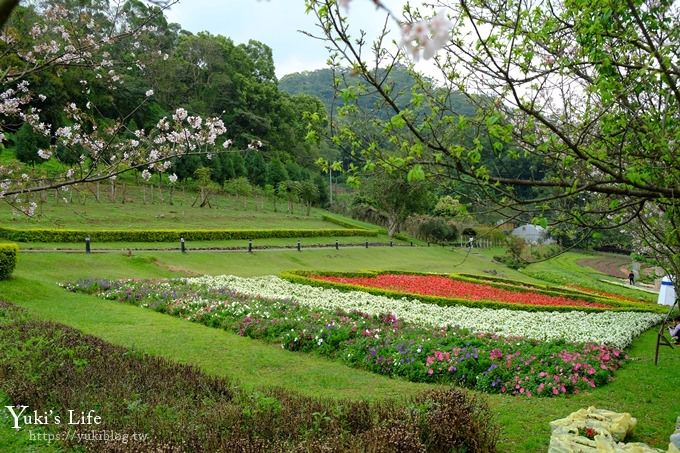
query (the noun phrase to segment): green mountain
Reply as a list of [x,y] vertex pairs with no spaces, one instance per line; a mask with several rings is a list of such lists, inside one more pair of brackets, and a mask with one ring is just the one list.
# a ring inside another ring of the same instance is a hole
[[[306,94],[318,97],[330,112],[334,113],[337,108],[343,105],[342,91],[349,87],[356,87],[357,105],[363,109],[372,109],[376,115],[384,119],[391,117],[394,113],[390,107],[384,104],[382,97],[362,79],[347,72],[339,72],[326,68],[313,71],[307,71],[289,74],[282,77],[279,82],[279,89],[292,95]],[[396,94],[397,105],[402,108],[411,102],[411,91],[416,81],[406,67],[397,65],[391,71],[385,83],[391,93]],[[476,109],[462,93],[452,93],[449,97],[449,108],[458,114],[469,116],[474,115]],[[334,78],[339,82],[336,90],[333,85]],[[425,80],[428,84],[437,85],[432,80]],[[383,77],[384,73],[378,76]]]

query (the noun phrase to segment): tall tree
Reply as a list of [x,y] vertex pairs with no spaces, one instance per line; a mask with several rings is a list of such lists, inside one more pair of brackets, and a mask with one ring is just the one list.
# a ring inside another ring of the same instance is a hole
[[[606,0],[595,2],[580,0],[452,0],[435,2],[434,8],[406,8],[399,21],[403,32],[402,48],[393,51],[382,46],[386,32],[379,38],[373,55],[365,51],[366,41],[350,36],[348,22],[334,0],[307,0],[307,6],[317,17],[327,43],[334,49],[333,58],[351,67],[394,111],[388,126],[407,133],[399,136],[403,148],[411,151],[404,164],[422,167],[434,176],[474,186],[476,192],[513,215],[526,215],[550,223],[561,223],[587,235],[594,230],[631,230],[636,232],[637,251],[654,258],[671,273],[680,276],[680,190],[679,129],[675,126],[680,119],[680,50],[680,20],[677,3],[669,0]],[[440,72],[437,91],[418,81],[415,97],[408,106],[399,106],[389,89],[389,78],[377,77],[378,68],[387,72],[394,64],[422,56],[431,57]],[[512,149],[515,157],[529,155],[549,171],[519,176],[503,174],[482,160],[486,142],[496,154]],[[446,97],[460,90],[478,109],[474,118],[464,118],[448,107]],[[471,129],[480,131],[471,144],[450,135],[452,131],[465,132]],[[520,187],[539,188],[540,194],[527,199],[517,195]],[[414,115],[416,101],[430,112],[425,117]]]
[[378,169],[376,172],[366,178],[361,186],[361,200],[375,210],[379,216],[383,217],[387,227],[389,238],[399,232],[404,221],[412,214],[426,210],[429,203],[429,189],[426,181],[409,178],[406,172],[400,170]]

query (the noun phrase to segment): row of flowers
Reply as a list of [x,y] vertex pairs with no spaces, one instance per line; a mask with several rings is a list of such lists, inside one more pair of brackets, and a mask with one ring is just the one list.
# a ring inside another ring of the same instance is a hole
[[299,271],[284,272],[281,276],[291,282],[346,291],[357,290],[377,295],[391,297],[412,297],[424,302],[445,306],[462,305],[475,308],[508,309],[528,311],[570,311],[574,310],[592,312],[608,310],[619,311],[643,311],[659,313],[666,313],[658,305],[637,300],[623,299],[615,295],[574,289],[574,288],[539,285],[523,282],[517,282],[495,277],[485,277],[467,274],[440,274],[393,271],[363,271],[358,273]]
[[[133,281],[85,281],[66,285],[69,290],[97,293],[108,299],[132,303],[254,338],[281,344],[283,348],[293,351],[315,352],[344,362],[350,365],[386,375],[403,377],[416,382],[456,383],[488,392],[548,396],[575,393],[602,385],[610,380],[614,370],[621,366],[626,357],[620,349],[604,345],[546,342],[475,332],[461,328],[409,322],[390,312],[369,312],[351,307],[320,307],[305,301],[296,292],[286,299],[263,297],[255,288],[274,294],[285,294],[277,284],[291,284],[275,278],[204,277],[195,279],[180,279],[157,282]],[[295,288],[300,291],[309,290],[316,292],[320,288]]]
[[370,277],[337,276],[331,275],[314,275],[310,277],[315,280],[372,288],[393,290],[412,294],[459,298],[472,301],[487,300],[498,301],[511,304],[546,306],[556,307],[560,306],[597,308],[604,309],[611,308],[610,305],[578,299],[528,292],[518,292],[479,283],[473,283],[454,279],[441,275],[395,274],[386,273]]
[[609,311],[588,313],[579,311],[559,312],[532,312],[517,310],[475,308],[461,306],[440,306],[424,303],[416,299],[403,298],[397,299],[369,294],[361,291],[342,291],[293,283],[274,276],[244,278],[233,276],[207,276],[187,279],[187,282],[214,289],[226,288],[245,295],[274,299],[284,297],[310,308],[329,310],[357,310],[376,316],[386,313],[392,313],[400,319],[418,325],[436,327],[454,326],[478,333],[490,333],[502,336],[519,337],[544,341],[564,341],[572,343],[587,343],[605,344],[619,348],[625,348],[640,334],[662,320],[664,316],[657,313]]

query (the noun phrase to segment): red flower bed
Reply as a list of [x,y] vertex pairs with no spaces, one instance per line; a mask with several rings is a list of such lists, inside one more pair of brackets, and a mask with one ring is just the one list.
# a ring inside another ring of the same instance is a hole
[[382,289],[414,294],[455,298],[467,300],[482,300],[497,301],[512,304],[517,304],[547,306],[564,306],[602,308],[612,308],[605,304],[528,292],[515,292],[486,285],[455,280],[444,276],[439,276],[391,274],[383,274],[375,277],[345,277],[316,275],[311,278],[318,280],[335,283],[348,284],[364,287]]

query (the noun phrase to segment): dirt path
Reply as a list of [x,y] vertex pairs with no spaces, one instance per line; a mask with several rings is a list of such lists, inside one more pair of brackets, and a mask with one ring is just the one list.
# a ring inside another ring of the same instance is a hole
[[603,255],[590,258],[585,258],[577,261],[577,265],[590,267],[604,274],[618,278],[627,278],[631,268],[631,257],[614,255]]

